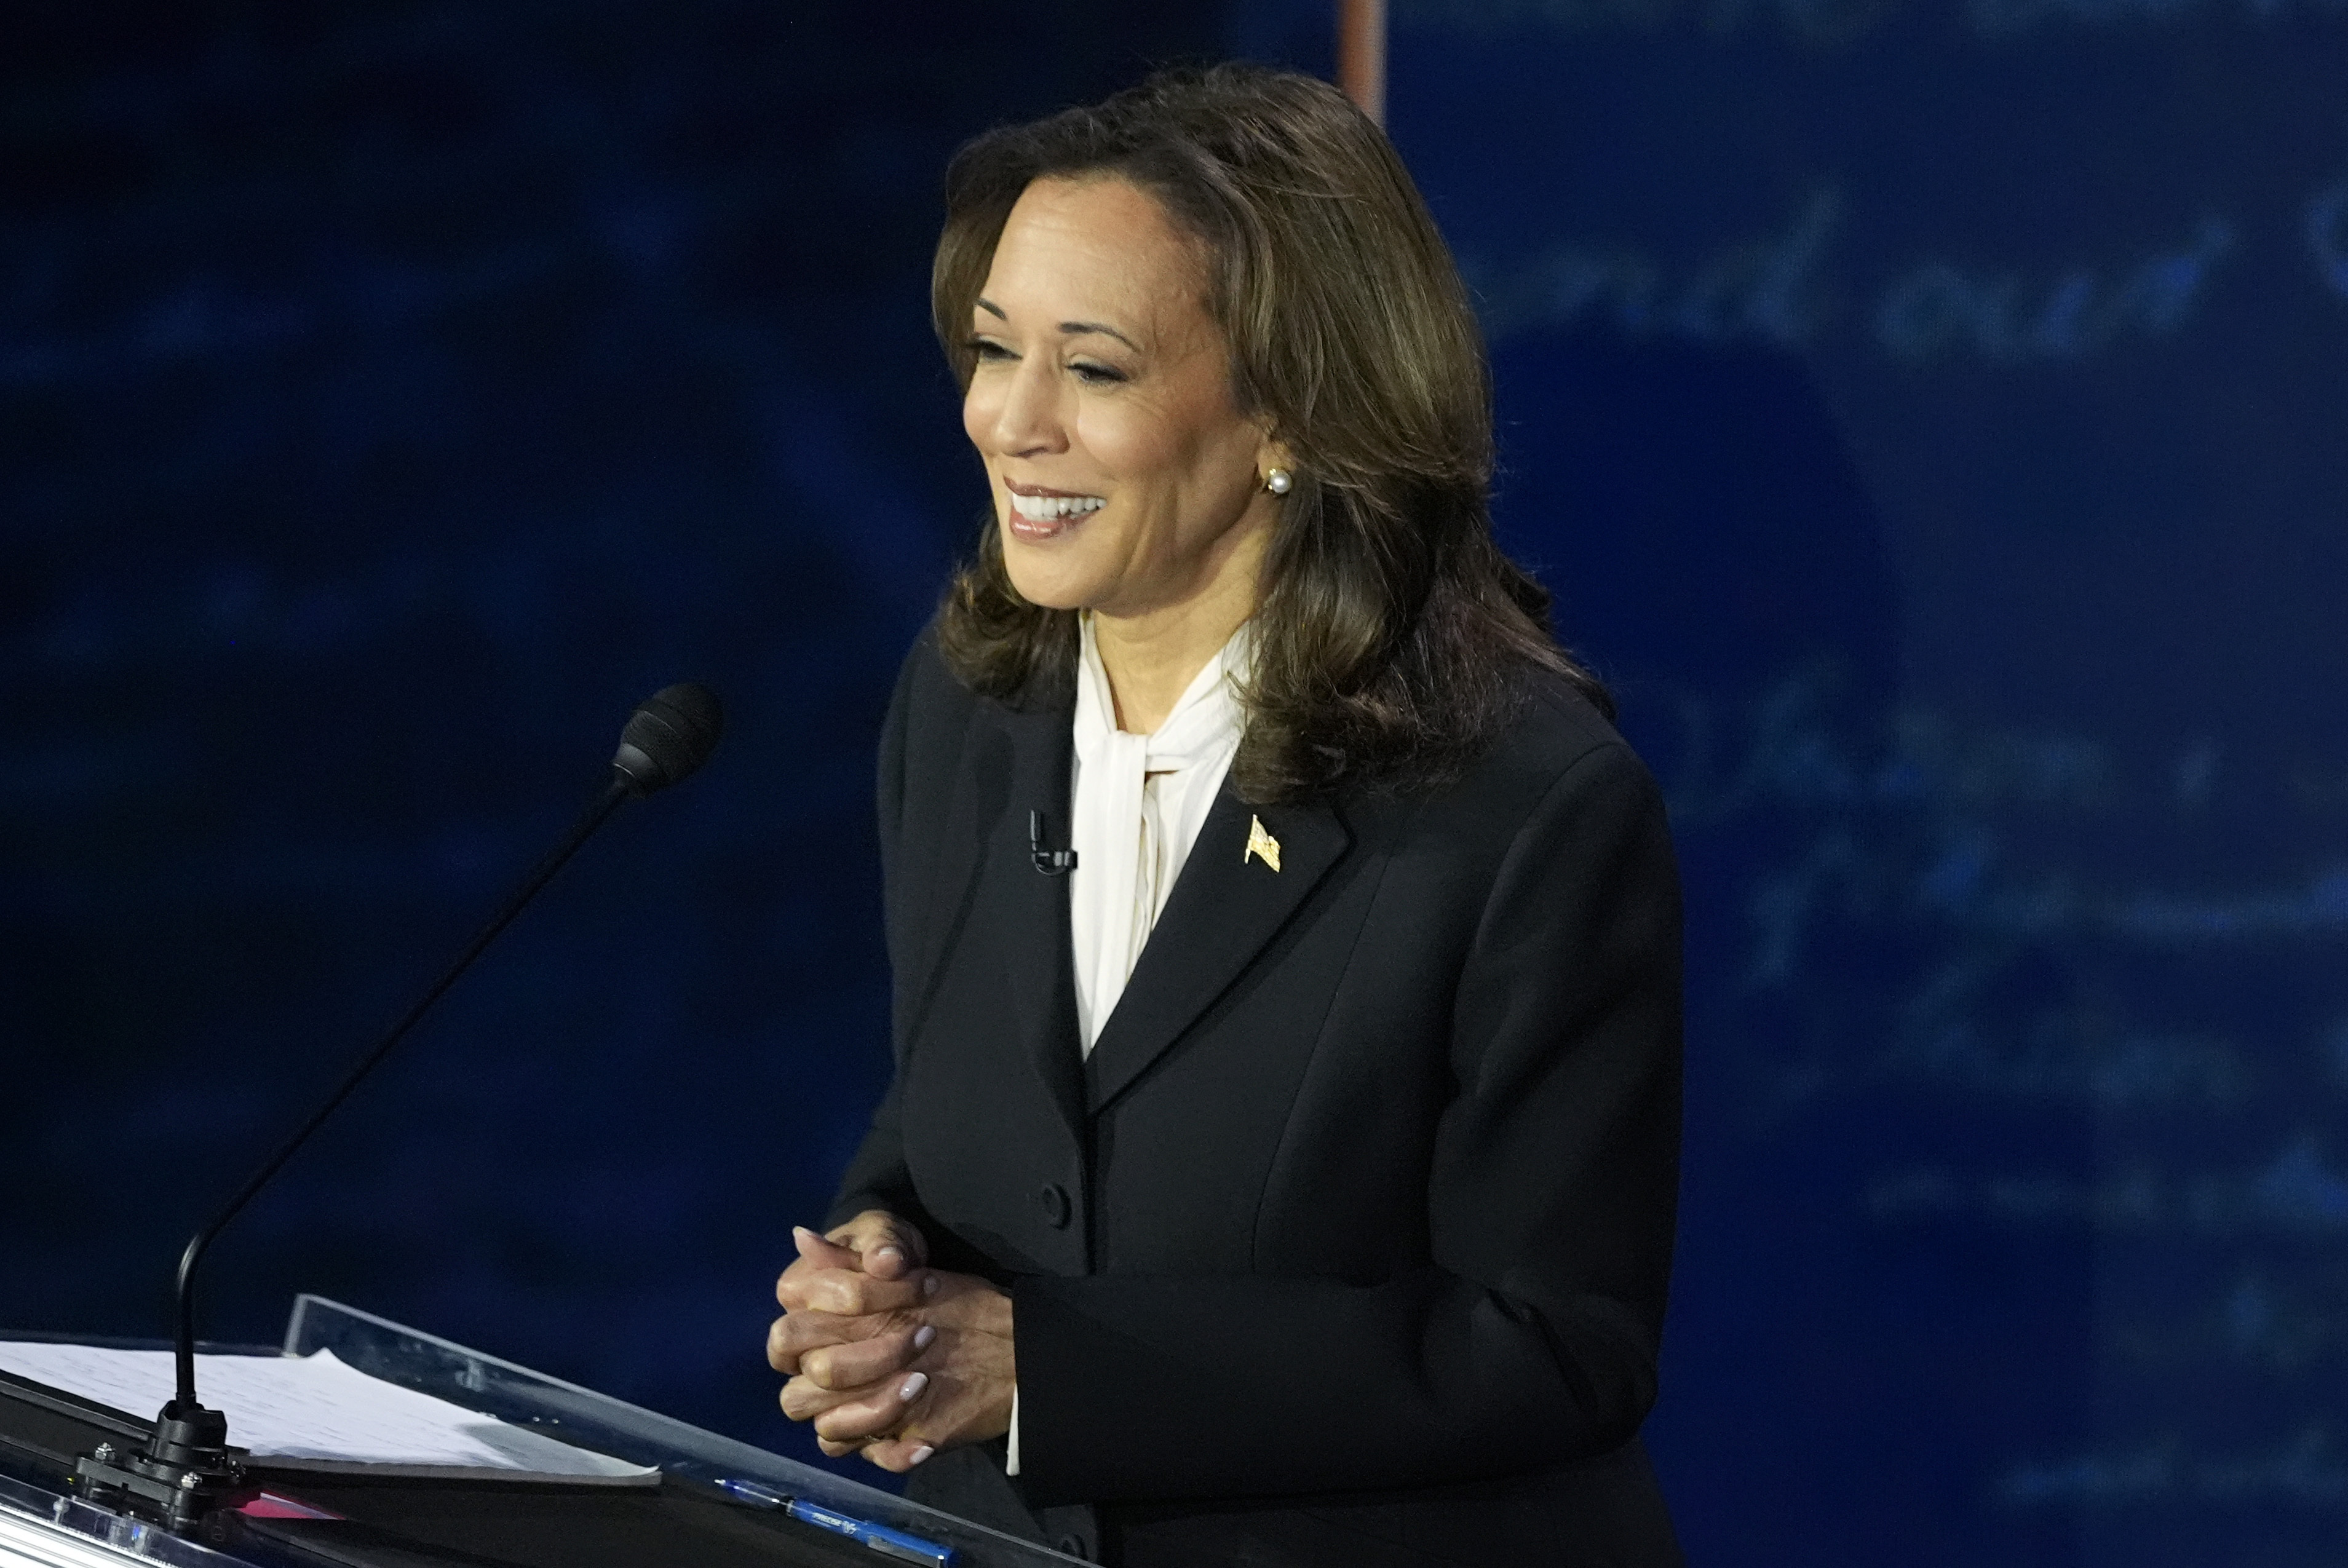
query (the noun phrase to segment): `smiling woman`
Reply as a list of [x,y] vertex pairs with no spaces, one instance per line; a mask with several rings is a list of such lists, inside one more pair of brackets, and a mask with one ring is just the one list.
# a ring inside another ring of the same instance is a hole
[[[1484,506],[1491,433],[1480,343],[1447,253],[1384,136],[1325,83],[1226,67],[1159,77],[1101,105],[981,138],[951,169],[932,305],[993,496],[989,526],[901,675],[880,758],[880,802],[895,1000],[896,1074],[820,1235],[801,1229],[768,1345],[785,1404],[834,1453],[862,1452],[932,1502],[1107,1563],[1675,1562],[1672,1531],[1636,1435],[1653,1397],[1677,1177],[1679,1006],[1677,889],[1660,799],[1610,725],[1602,693],[1550,637],[1544,593],[1494,547]],[[1043,851],[1045,825],[1066,824],[1073,852]]]
[[[1491,468],[1489,392],[1479,333],[1447,250],[1385,136],[1329,85],[1301,76],[1229,67],[1195,77],[1166,76],[1106,104],[981,137],[954,160],[932,283],[932,323],[969,395],[964,419],[1007,508],[996,443],[970,424],[989,399],[990,358],[1018,352],[989,329],[1008,326],[994,288],[1083,285],[1101,309],[1022,325],[1116,326],[1115,304],[1167,338],[1148,367],[1136,342],[1059,331],[1066,378],[1080,391],[1123,391],[1112,377],[1147,367],[1168,380],[1141,399],[1200,398],[1168,412],[1219,423],[1221,455],[1252,483],[1280,467],[1292,480],[1264,538],[1248,735],[1232,767],[1246,790],[1263,799],[1308,793],[1353,779],[1435,782],[1455,775],[1515,708],[1521,665],[1546,668],[1606,709],[1604,692],[1548,634],[1548,594],[1493,546],[1485,499]],[[994,696],[1069,689],[1076,672],[1073,601],[1028,595],[1018,552],[1003,530],[990,530],[951,593],[939,629],[942,655],[973,688]],[[1249,507],[1243,536],[1266,526],[1263,508]],[[1066,397],[1063,411],[1110,401]],[[1074,312],[1083,291],[1056,302]]]
[[1252,613],[1264,549],[1281,509],[1263,480],[1293,461],[1262,418],[1241,412],[1234,397],[1228,350],[1207,305],[1207,258],[1156,199],[1121,178],[1037,179],[1024,191],[1004,222],[983,287],[972,307],[964,429],[983,459],[999,502],[998,553],[1012,590],[1031,606],[1092,611],[1123,729],[1157,730],[1194,674]]

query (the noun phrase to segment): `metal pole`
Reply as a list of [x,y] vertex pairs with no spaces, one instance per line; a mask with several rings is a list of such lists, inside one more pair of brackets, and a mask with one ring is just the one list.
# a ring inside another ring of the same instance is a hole
[[1338,36],[1338,85],[1363,112],[1383,127],[1385,117],[1386,46],[1385,0],[1339,0]]

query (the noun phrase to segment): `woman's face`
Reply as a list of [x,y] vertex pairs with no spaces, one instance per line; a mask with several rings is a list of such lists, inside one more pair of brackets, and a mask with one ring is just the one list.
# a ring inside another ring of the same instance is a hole
[[1007,570],[1017,591],[1032,603],[1132,617],[1180,606],[1204,595],[1241,595],[1251,608],[1255,569],[1277,505],[1260,487],[1260,474],[1282,459],[1261,426],[1235,408],[1226,346],[1205,306],[1207,273],[1200,247],[1173,226],[1156,199],[1121,179],[1041,180],[1028,186],[1007,218],[971,322],[977,358],[964,404],[964,425],[990,475]]

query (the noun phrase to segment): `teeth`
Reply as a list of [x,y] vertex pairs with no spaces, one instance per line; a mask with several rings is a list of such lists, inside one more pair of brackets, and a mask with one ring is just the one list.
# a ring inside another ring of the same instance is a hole
[[1033,522],[1043,521],[1073,515],[1081,516],[1097,510],[1105,505],[1105,498],[1087,496],[1029,496],[1008,491],[1013,507],[1024,520]]

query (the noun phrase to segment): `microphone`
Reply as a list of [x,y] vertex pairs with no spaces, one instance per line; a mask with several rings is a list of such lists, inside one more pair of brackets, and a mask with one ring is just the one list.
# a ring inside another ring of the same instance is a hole
[[616,779],[626,779],[633,797],[640,799],[688,777],[706,761],[722,736],[723,719],[718,698],[705,686],[689,683],[669,686],[640,704],[629,717],[612,764]]
[[707,687],[688,683],[669,686],[638,705],[627,720],[602,793],[421,998],[348,1073],[329,1097],[189,1243],[179,1264],[176,1287],[175,1397],[161,1408],[144,1452],[125,1455],[105,1443],[77,1459],[73,1476],[77,1487],[95,1502],[118,1501],[179,1532],[198,1523],[242,1484],[243,1449],[228,1446],[226,1415],[201,1406],[195,1389],[193,1308],[197,1271],[211,1242],[361,1083],[590,837],[623,804],[684,780],[708,760],[723,733],[722,706]]
[[1029,814],[1031,861],[1036,872],[1046,876],[1056,876],[1075,869],[1078,861],[1077,852],[1072,849],[1053,851],[1045,849],[1042,842],[1044,816],[1040,810],[1031,810]]

